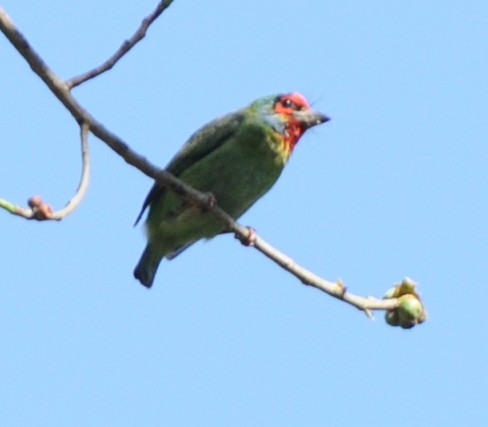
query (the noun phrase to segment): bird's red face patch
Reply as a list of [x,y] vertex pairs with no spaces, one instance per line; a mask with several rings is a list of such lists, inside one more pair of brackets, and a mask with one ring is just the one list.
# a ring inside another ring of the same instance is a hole
[[296,93],[293,93],[281,96],[277,101],[275,105],[275,112],[286,115],[292,115],[294,111],[299,111],[306,110],[310,109],[310,105],[303,95]]
[[291,151],[305,131],[300,121],[295,118],[294,112],[301,111],[305,111],[310,109],[310,105],[303,95],[296,92],[281,96],[276,102],[274,108],[276,112],[284,117],[286,122],[285,126],[284,137],[287,149],[287,150]]

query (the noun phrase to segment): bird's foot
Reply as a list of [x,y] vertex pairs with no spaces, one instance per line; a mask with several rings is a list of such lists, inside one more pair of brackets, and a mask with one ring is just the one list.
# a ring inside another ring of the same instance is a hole
[[239,235],[234,236],[245,246],[252,246],[255,244],[257,237],[256,231],[253,227],[247,226],[248,234],[245,238]]
[[206,192],[205,194],[206,198],[205,204],[202,208],[202,211],[207,211],[211,209],[217,205],[217,199],[214,194],[210,192]]

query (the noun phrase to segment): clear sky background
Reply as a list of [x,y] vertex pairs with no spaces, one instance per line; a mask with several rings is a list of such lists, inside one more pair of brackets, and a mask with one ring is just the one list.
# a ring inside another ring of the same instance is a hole
[[[198,244],[173,261],[162,264],[153,289],[146,291],[131,275],[145,243],[142,228],[131,227],[152,181],[125,163],[101,142],[91,138],[93,172],[89,192],[77,211],[61,223],[34,223],[0,212],[0,426],[393,426],[487,426],[488,353],[486,283],[487,279],[488,203],[486,189],[488,157],[488,5],[486,1],[244,1],[175,0],[142,42],[110,72],[73,91],[93,115],[154,163],[164,166],[193,131],[215,117],[244,106],[256,98],[277,92],[300,91],[334,120],[309,132],[300,142],[278,184],[240,220],[255,227],[260,235],[308,268],[331,280],[342,278],[354,294],[382,296],[391,285],[408,275],[417,281],[430,316],[426,323],[409,331],[387,327],[380,312],[372,322],[356,310],[298,282],[253,249],[243,247],[229,235]],[[21,203],[38,193],[59,209],[72,196],[80,171],[78,126],[2,35],[0,39],[0,197]],[[3,7],[54,71],[67,79],[106,60],[156,4],[154,0],[121,1],[32,1],[2,0]]]

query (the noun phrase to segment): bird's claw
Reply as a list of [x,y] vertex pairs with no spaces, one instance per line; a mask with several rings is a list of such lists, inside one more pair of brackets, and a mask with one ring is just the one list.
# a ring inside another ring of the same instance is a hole
[[209,192],[208,193],[204,193],[207,198],[207,200],[205,202],[205,210],[211,209],[215,206],[217,205],[217,199],[213,193]]
[[236,238],[245,246],[252,246],[255,244],[257,237],[256,231],[254,228],[247,226],[248,233],[246,237],[239,236],[241,235],[236,235]]

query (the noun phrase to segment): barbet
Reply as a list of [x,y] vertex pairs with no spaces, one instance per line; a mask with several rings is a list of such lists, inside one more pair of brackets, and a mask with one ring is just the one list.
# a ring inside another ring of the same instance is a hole
[[[327,116],[312,110],[306,99],[299,92],[262,97],[247,107],[210,122],[194,134],[167,165],[166,170],[199,191],[212,194],[220,207],[234,218],[238,218],[272,187],[279,177],[295,146],[307,129],[330,120]],[[172,259],[193,243],[203,238],[209,239],[225,231],[224,226],[215,217],[177,195],[168,188],[155,184],[144,201],[137,223],[148,206],[149,212],[146,223],[147,245],[134,271],[134,276],[146,287],[151,287],[162,258]]]

